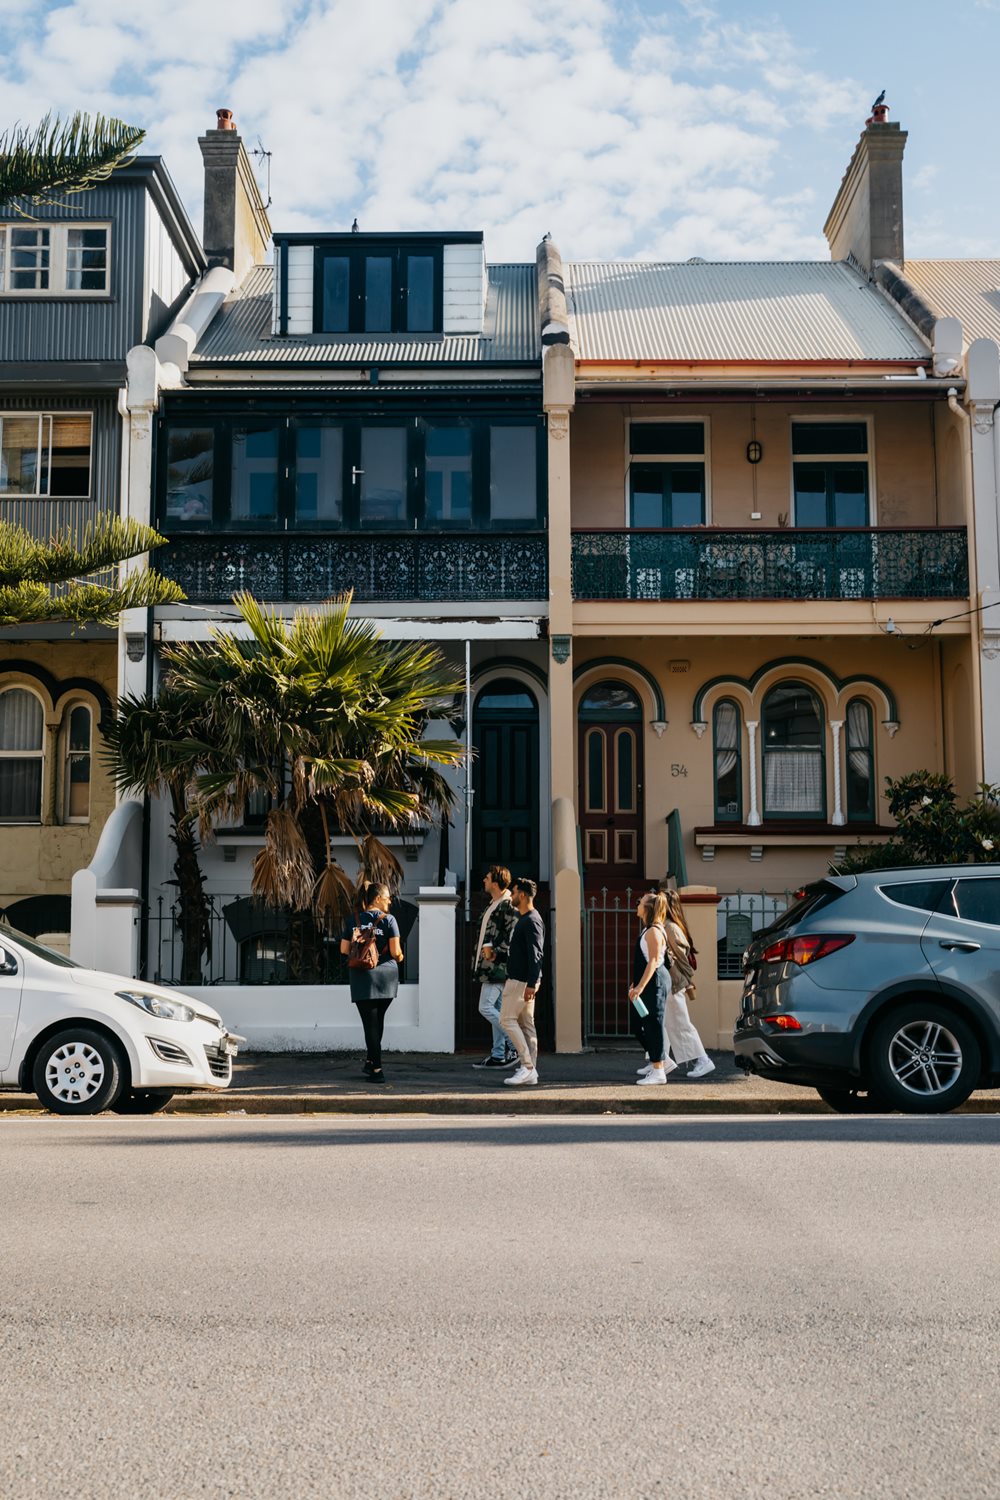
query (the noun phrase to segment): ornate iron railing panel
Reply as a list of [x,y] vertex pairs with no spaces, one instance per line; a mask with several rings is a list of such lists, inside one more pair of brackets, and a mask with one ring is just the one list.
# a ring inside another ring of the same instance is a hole
[[575,531],[572,538],[572,583],[574,598],[592,600],[847,600],[963,598],[969,596],[966,528],[726,531],[700,528],[674,531]]
[[544,600],[548,597],[546,533],[459,534],[403,533],[182,536],[174,539],[154,557],[160,571],[178,582],[192,603],[225,602],[243,588],[266,601],[317,602],[352,589],[357,600],[393,602],[399,600],[468,602],[490,600]]

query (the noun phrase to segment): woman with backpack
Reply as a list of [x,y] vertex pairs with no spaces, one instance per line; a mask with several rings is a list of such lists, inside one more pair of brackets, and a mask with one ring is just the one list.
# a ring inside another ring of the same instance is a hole
[[667,956],[670,967],[670,990],[664,1007],[663,1024],[665,1044],[677,1064],[689,1063],[686,1079],[702,1078],[715,1070],[688,1012],[688,995],[694,991],[694,976],[696,965],[696,951],[678,894],[673,890],[663,893],[665,903]]
[[398,924],[389,911],[392,894],[385,884],[369,884],[362,888],[362,909],[357,913],[355,925],[343,934],[340,945],[341,953],[347,957],[351,998],[358,1009],[363,1026],[367,1053],[363,1071],[374,1084],[386,1083],[382,1068],[381,1048],[386,1012],[398,992],[400,963],[403,957]]

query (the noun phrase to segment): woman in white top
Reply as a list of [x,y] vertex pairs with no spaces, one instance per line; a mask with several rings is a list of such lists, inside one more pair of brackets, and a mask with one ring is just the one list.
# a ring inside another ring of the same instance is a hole
[[[691,1020],[688,1008],[688,988],[694,985],[684,983],[675,967],[671,976],[671,991],[665,1002],[663,1024],[666,1051],[672,1052],[676,1064],[690,1063],[686,1076],[690,1079],[703,1077],[712,1072],[715,1066],[708,1056],[697,1030]],[[669,958],[677,955],[690,964],[694,946],[683,912],[679,896],[673,891],[664,892],[666,905],[666,917],[665,926]]]
[[670,992],[670,979],[667,967],[667,940],[664,926],[666,906],[662,893],[650,891],[639,899],[636,910],[641,926],[634,950],[632,982],[629,991],[631,1029],[635,1037],[643,1045],[650,1060],[648,1066],[639,1070],[638,1084],[653,1085],[666,1083],[666,1073],[675,1067],[665,1056],[666,1043],[663,1028],[665,1006]]

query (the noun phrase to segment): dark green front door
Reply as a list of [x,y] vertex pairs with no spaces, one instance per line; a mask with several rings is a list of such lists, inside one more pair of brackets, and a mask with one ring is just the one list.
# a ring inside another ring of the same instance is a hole
[[476,699],[473,723],[475,754],[473,781],[475,792],[473,808],[473,886],[477,884],[492,864],[504,865],[515,875],[528,875],[537,880],[539,859],[539,721],[537,701],[527,687],[510,679],[490,683]]

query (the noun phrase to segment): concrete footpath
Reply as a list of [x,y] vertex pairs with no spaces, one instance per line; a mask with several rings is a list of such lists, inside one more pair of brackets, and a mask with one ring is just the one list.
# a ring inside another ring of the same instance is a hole
[[[705,1079],[688,1082],[680,1069],[661,1087],[639,1088],[634,1083],[641,1056],[637,1049],[616,1048],[573,1055],[544,1055],[539,1061],[539,1086],[509,1088],[502,1080],[510,1074],[473,1068],[481,1054],[385,1054],[386,1084],[374,1088],[362,1074],[358,1054],[324,1053],[245,1054],[237,1059],[230,1089],[176,1094],[165,1111],[174,1114],[215,1114],[280,1115],[310,1113],[345,1114],[553,1115],[558,1114],[826,1114],[830,1110],[813,1090],[743,1075],[728,1053],[712,1053],[716,1070]],[[40,1111],[35,1095],[0,1093],[0,1113]],[[965,1112],[1000,1114],[1000,1090],[977,1092],[964,1108]]]

